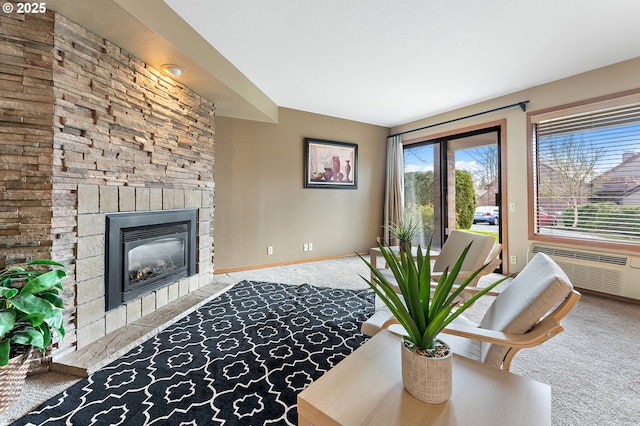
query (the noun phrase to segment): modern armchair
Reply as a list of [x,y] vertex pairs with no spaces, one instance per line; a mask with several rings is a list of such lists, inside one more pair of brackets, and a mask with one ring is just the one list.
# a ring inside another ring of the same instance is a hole
[[[460,283],[474,271],[489,263],[493,264],[493,268],[484,268],[483,273],[479,274],[469,286],[476,286],[478,281],[482,276],[494,271],[501,262],[498,257],[501,251],[501,245],[497,243],[493,237],[459,230],[451,231],[440,252],[435,258],[432,269],[432,279],[437,281],[445,270],[451,270],[460,255],[467,246],[471,244],[460,271],[457,282]],[[395,279],[392,272],[386,268],[377,268],[388,281],[393,283]]]
[[[563,331],[561,321],[575,306],[581,295],[575,290],[565,273],[551,258],[539,252],[520,273],[499,293],[491,292],[486,295],[497,296],[478,325],[462,316],[458,317],[438,336],[449,345],[455,354],[461,355],[508,371],[514,357],[520,349],[533,347],[541,344]],[[379,309],[362,327],[362,333],[373,335],[383,328],[400,326],[388,310],[386,314]],[[473,292],[479,290],[467,287],[466,291]]]
[[563,331],[561,321],[574,307],[581,296],[573,287],[565,273],[551,258],[542,253],[538,253],[506,288],[498,294],[496,298],[484,315],[480,323],[476,324],[460,316],[443,331],[441,338],[449,344],[453,352],[508,371],[514,357],[520,349],[538,346]]

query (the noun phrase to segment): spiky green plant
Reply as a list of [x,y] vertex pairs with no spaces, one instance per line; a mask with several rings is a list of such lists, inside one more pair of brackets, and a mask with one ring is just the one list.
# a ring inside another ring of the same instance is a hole
[[54,266],[61,269],[54,269],[47,271],[16,266],[0,271],[0,366],[7,364],[10,358],[11,348],[19,345],[36,347],[44,354],[52,339],[51,329],[55,330],[60,340],[64,337],[65,332],[62,312],[64,305],[62,298],[58,295],[58,291],[62,289],[61,281],[67,274],[65,267],[56,261],[46,260],[34,260],[25,264],[26,267],[39,266]]
[[416,235],[420,232],[421,228],[421,223],[418,221],[414,221],[414,218],[408,218],[400,221],[394,224],[387,225],[386,228],[395,238],[402,242],[411,242]]
[[455,282],[472,243],[465,248],[451,270],[446,269],[432,288],[430,255],[431,243],[424,256],[419,245],[415,260],[412,254],[400,251],[400,257],[388,246],[378,245],[397,283],[401,294],[396,293],[395,286],[369,262],[359,255],[373,273],[373,280],[362,277],[386,305],[404,328],[407,334],[404,338],[428,354],[434,353],[436,345],[436,337],[443,329],[481,297],[507,278],[505,277],[481,289],[461,305],[456,302],[457,298],[482,270],[486,265],[473,272],[460,284],[456,286]]

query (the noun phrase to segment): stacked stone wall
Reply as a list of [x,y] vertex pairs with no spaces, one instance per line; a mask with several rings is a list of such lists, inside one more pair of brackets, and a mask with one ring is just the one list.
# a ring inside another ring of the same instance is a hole
[[[0,14],[0,156],[0,266],[15,264],[34,258],[51,258],[65,263],[73,274],[64,283],[67,335],[57,352],[75,350],[183,295],[209,282],[213,273],[214,159],[214,105],[186,87],[162,75],[156,70],[117,46],[58,14],[48,12],[34,15]],[[198,244],[197,275],[123,306],[120,310],[104,313],[104,214],[116,212],[179,209],[198,208]]]
[[52,73],[53,59],[53,14],[49,13],[26,17],[15,14],[0,13],[0,237],[0,267],[11,266],[35,258],[49,258],[52,244],[51,229],[53,206],[52,202],[53,120],[54,103]]

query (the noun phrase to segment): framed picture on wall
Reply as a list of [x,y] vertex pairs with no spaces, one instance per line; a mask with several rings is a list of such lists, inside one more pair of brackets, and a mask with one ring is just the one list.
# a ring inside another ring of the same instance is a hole
[[304,177],[304,188],[310,188],[357,189],[357,144],[341,142],[310,138],[304,138],[304,154],[305,158]]

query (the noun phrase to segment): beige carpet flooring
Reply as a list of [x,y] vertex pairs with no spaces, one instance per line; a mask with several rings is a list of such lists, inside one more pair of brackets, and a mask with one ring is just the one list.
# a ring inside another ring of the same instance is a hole
[[[511,369],[513,373],[532,378],[552,386],[552,425],[611,425],[640,425],[640,305],[585,294],[577,306],[564,321],[565,331],[539,347],[522,351],[516,356]],[[366,267],[357,257],[339,259],[252,270],[216,276],[217,280],[231,284],[247,279],[292,284],[308,283],[314,285],[356,289],[368,287],[357,274],[368,275]],[[28,377],[20,401],[0,416],[0,424],[9,424],[51,397],[62,391],[77,381],[77,377],[51,372]],[[477,303],[468,313],[468,317],[478,321],[491,298],[486,298]]]

